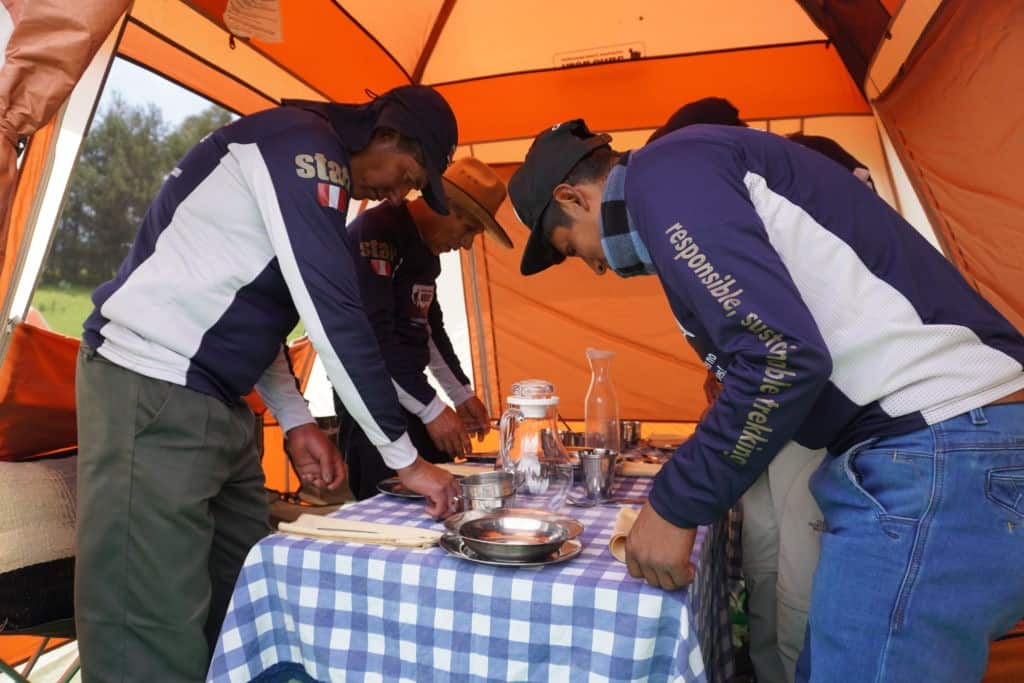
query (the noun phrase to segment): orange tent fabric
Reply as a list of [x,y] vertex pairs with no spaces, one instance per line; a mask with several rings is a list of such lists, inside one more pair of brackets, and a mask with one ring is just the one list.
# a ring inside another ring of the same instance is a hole
[[23,323],[15,326],[4,363],[0,368],[0,460],[15,460],[73,449],[77,443],[74,382],[78,340]]
[[889,0],[885,3],[874,0],[831,2],[820,0],[799,0],[800,4],[819,27],[828,35],[842,57],[844,63],[858,85],[863,85],[871,61],[901,0]]
[[683,103],[715,93],[727,95],[749,119],[796,117],[823,114],[867,114],[871,110],[846,72],[837,54],[822,42],[690,55],[500,76],[437,86],[456,112],[462,144],[491,140],[531,137],[556,122],[585,115],[593,130],[620,130],[658,127]]
[[[6,358],[0,370],[0,460],[16,460],[73,449],[77,443],[74,380],[79,340],[24,323],[15,326]],[[303,389],[308,380],[315,357],[309,338],[304,337],[289,346],[289,359]],[[251,407],[258,413],[267,410],[254,392],[248,398]]]
[[[506,3],[429,0],[405,3],[399,20],[373,0],[283,2],[285,43],[243,41],[321,96],[349,102],[365,99],[364,87],[379,91],[407,82],[434,84],[451,100],[462,125],[464,145],[522,138],[557,120],[581,114],[603,130],[642,129],[658,124],[681,102],[708,94],[728,94],[750,119],[869,113],[869,107],[845,71],[834,45],[855,74],[846,49],[869,59],[882,14],[876,11],[868,31],[849,43],[839,39],[857,13],[831,17],[838,23],[817,28],[798,8],[827,8],[837,3],[752,0],[735,4],[743,10],[726,14],[714,0],[644,2],[642,15],[632,3],[597,0],[582,14],[573,4],[534,0]],[[979,105],[978,93],[1004,92],[997,74],[1016,75],[1019,15],[992,22],[994,12],[1016,12],[1015,3],[970,3],[986,10],[966,17],[967,0],[946,0],[946,22],[937,22],[908,68],[908,75],[878,106],[928,203],[955,261],[1005,311],[1020,311],[1018,257],[1012,221],[979,222],[978,216],[1011,217],[1013,192],[997,183],[1013,179],[1012,166],[975,198],[964,180],[991,176],[990,158],[1013,158],[1016,147],[993,148],[1000,131],[1012,143],[1022,138],[994,101],[982,128],[960,129],[960,117]],[[589,344],[620,351],[614,375],[631,383],[619,398],[632,407],[623,417],[695,419],[702,404],[680,388],[697,395],[702,370],[670,323],[659,294],[641,279],[613,286],[572,265],[527,281],[517,276],[518,255],[483,248],[471,258],[476,272],[466,276],[479,286],[466,300],[485,313],[471,324],[475,352],[503,363],[486,369],[482,378],[500,403],[512,382],[551,362],[567,415],[579,415],[588,376],[582,350]],[[198,9],[187,19],[131,23],[121,44],[121,53],[245,114],[278,100],[280,93],[264,87],[259,71],[238,76],[236,59],[215,59],[202,49],[186,49],[167,36],[207,25],[223,26],[224,0],[136,0],[133,15],[163,16],[162,10],[187,5]],[[970,36],[991,36],[973,47],[989,51],[957,85],[976,95],[961,101],[949,84],[953,56],[974,58]],[[55,66],[54,55],[84,69],[87,60],[80,34],[47,48],[48,67]],[[0,210],[8,205],[3,194],[14,176],[11,146],[0,144]],[[77,3],[74,20],[123,9],[127,1]],[[69,71],[50,82],[57,107],[77,78]],[[524,344],[522,330],[540,328],[552,339],[548,345]],[[944,129],[952,121],[957,135],[945,156],[939,152]],[[16,80],[51,76],[34,62]],[[3,0],[5,6],[51,7],[54,2]],[[6,79],[16,72],[6,67],[0,75],[0,98],[7,94]],[[901,0],[871,0],[893,14]],[[14,386],[4,365],[0,388]],[[655,386],[663,402],[643,401]],[[0,110],[6,118],[13,109],[1,98]],[[59,20],[46,27],[77,28]],[[504,224],[517,225],[504,207]],[[0,251],[7,245],[0,222]],[[867,3],[845,2],[844,9]]]
[[1020,160],[1024,155],[1024,89],[1020,69],[1024,61],[1024,3],[947,0],[911,56],[903,74],[876,103],[877,109],[950,257],[971,283],[1020,329],[1024,329],[1024,197],[1020,190]]
[[[484,315],[486,333],[493,348],[490,384],[494,389],[493,406],[503,406],[513,382],[538,375],[554,383],[561,400],[559,412],[567,419],[581,419],[590,373],[584,353],[589,346],[617,352],[611,368],[623,418],[653,421],[696,421],[707,404],[700,388],[707,371],[674,325],[657,278],[633,278],[625,281],[613,276],[598,277],[577,259],[528,279],[519,275],[519,263],[528,232],[516,219],[507,200],[498,212],[498,220],[509,229],[516,249],[496,248],[486,240],[476,242],[474,257],[482,257],[484,267],[477,269],[477,280],[467,283],[467,289],[485,290],[489,309]],[[496,169],[507,180],[517,166],[507,164]],[[476,377],[476,386],[483,386],[483,377]]]
[[146,27],[136,22],[128,22],[117,50],[121,56],[140,63],[157,60],[165,66],[164,76],[176,82],[189,84],[199,94],[214,102],[243,114],[251,114],[278,104],[273,98],[248,85],[231,78],[204,61],[177,49],[163,40]]
[[1024,621],[1020,621],[1003,639],[992,643],[990,650],[987,669],[981,683],[1020,683],[1024,678]]
[[[461,0],[421,0],[403,4],[401,20],[372,0],[305,0],[301,3],[281,3],[284,42],[269,43],[253,39],[236,39],[296,76],[326,99],[350,102],[366,100],[366,88],[378,92],[412,81],[436,86],[450,101],[460,122],[460,143],[465,144],[530,136],[555,121],[583,114],[600,130],[649,129],[658,125],[682,102],[712,93],[729,93],[748,117],[757,119],[871,112],[840,56],[795,0],[743,0],[732,7],[741,20],[712,0],[693,0],[687,3],[653,0],[637,9],[612,0],[596,0],[582,13],[570,3],[525,0],[515,3],[478,3]],[[251,105],[235,84],[223,91],[203,82],[201,63],[230,75],[232,63],[211,63],[195,46],[186,50],[168,38],[163,49],[144,50],[139,28],[165,36],[188,34],[195,27],[220,26],[225,43],[229,38],[222,18],[228,0],[192,0],[193,13],[157,13],[158,0],[137,0],[122,53],[240,112],[250,111]],[[143,17],[160,17],[161,26],[147,25]],[[250,72],[247,84],[257,87]]]
[[[526,139],[557,120],[583,115],[597,129],[615,131],[655,128],[684,101],[712,94],[728,94],[749,119],[870,114],[870,108],[827,36],[794,0],[739,0],[728,13],[712,0],[685,3],[651,0],[635,8],[612,0],[595,0],[584,13],[568,4],[531,0],[514,3],[478,3],[461,0],[420,0],[403,4],[401,22],[372,0],[282,2],[282,43],[236,38],[235,43],[263,56],[327,99],[363,102],[366,88],[379,91],[412,81],[434,85],[446,96],[458,116],[462,145]],[[695,420],[704,406],[699,387],[704,372],[682,340],[653,281],[615,283],[593,279],[577,263],[528,281],[517,275],[518,253],[500,253],[484,244],[463,259],[477,387],[499,408],[513,380],[544,373],[560,387],[565,415],[580,418],[589,376],[584,354],[587,344],[617,349],[621,399],[630,417],[649,420]],[[136,0],[119,52],[241,112],[253,110],[252,94],[238,89],[235,59],[206,59],[230,40],[223,18],[226,0],[191,0],[192,11],[160,11],[160,0]],[[551,343],[539,349],[523,341],[522,329],[532,324],[550,330]],[[222,44],[184,46],[184,37],[210,30],[215,25]],[[261,71],[249,69],[244,80],[251,89],[262,90]],[[507,161],[518,162],[526,148],[509,147]],[[652,393],[650,387],[671,376],[671,386]],[[519,226],[507,206],[504,210],[505,225]]]
[[[22,249],[27,247],[23,242],[34,197],[49,162],[53,139],[56,134],[57,122],[52,120],[33,135],[26,151],[18,177],[14,181],[16,186],[5,211],[8,219],[6,235],[2,226],[0,226],[0,293],[7,294],[11,288],[16,261]],[[0,149],[4,145],[0,141]]]
[[0,72],[0,267],[4,264],[7,245],[7,214],[17,177],[15,149],[20,139],[33,133],[48,121],[63,103],[97,51],[129,4],[129,0],[81,0],[75,3],[75,11],[70,13],[68,3],[57,0],[3,0],[13,20],[14,29],[6,48],[6,59]]
[[[40,645],[41,638],[37,636],[6,636],[0,639],[0,658],[9,663],[19,663],[28,659],[36,652]],[[52,650],[68,642],[66,639],[51,639],[47,644],[47,651]]]

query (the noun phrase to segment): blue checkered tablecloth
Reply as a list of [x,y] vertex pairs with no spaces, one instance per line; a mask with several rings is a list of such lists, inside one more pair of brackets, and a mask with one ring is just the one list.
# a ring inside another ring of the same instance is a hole
[[[253,547],[240,574],[208,674],[208,681],[249,681],[268,671],[297,664],[318,681],[424,681],[428,680],[493,681],[724,681],[731,674],[724,555],[714,532],[701,528],[694,553],[699,578],[688,591],[664,592],[629,577],[625,566],[612,558],[607,548],[617,511],[617,507],[565,508],[585,525],[582,554],[568,562],[540,568],[504,568],[476,564],[450,556],[441,548],[418,550],[316,540],[274,533]],[[378,496],[332,514],[347,519],[442,528],[423,514],[422,502]],[[647,496],[651,479],[621,479],[616,495]]]

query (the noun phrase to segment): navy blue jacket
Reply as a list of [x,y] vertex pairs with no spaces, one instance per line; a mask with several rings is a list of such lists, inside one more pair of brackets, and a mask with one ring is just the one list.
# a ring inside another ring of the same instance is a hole
[[114,279],[100,286],[92,296],[96,308],[85,324],[84,341],[110,361],[144,375],[178,384],[228,402],[238,401],[255,386],[286,430],[311,419],[283,355],[283,340],[301,317],[333,385],[350,412],[393,469],[409,464],[415,456],[397,398],[360,299],[358,282],[344,235],[350,187],[347,150],[337,132],[323,115],[295,107],[280,107],[242,118],[208,135],[186,155],[168,177],[146,213],[136,240]]
[[701,125],[679,130],[631,154],[625,180],[625,205],[688,341],[723,384],[722,392],[689,441],[683,444],[655,481],[651,502],[661,515],[681,527],[712,522],[737,501],[788,440],[837,454],[866,439],[916,430],[963,413],[1024,388],[1024,337],[965,281],[958,271],[899,215],[852,174],[825,157],[775,135],[748,129]]
[[441,271],[440,258],[432,253],[422,239],[406,205],[381,204],[360,214],[349,226],[350,251],[355,257],[362,299],[402,405],[425,423],[434,419],[445,407],[424,372],[428,368],[456,406],[474,395],[444,328],[442,312],[436,297],[436,281]]

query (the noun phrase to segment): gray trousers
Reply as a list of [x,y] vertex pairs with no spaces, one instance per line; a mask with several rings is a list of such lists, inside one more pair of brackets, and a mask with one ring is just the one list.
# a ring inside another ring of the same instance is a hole
[[810,450],[790,441],[741,499],[743,518],[742,543],[744,577],[747,585],[750,618],[751,658],[759,683],[793,683],[797,660],[803,647],[813,579],[819,553],[822,514],[809,490],[808,481],[825,455],[825,450]]
[[238,574],[249,548],[268,532],[264,477],[256,449],[253,414],[245,404],[229,406],[217,399],[168,382],[149,378],[111,363],[83,344],[79,355],[76,380],[79,449],[77,552],[75,584],[75,614],[83,681],[167,683],[204,680],[212,650]]

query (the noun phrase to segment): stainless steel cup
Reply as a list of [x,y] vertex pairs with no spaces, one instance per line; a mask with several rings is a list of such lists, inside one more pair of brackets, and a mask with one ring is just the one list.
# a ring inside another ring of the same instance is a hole
[[620,426],[621,447],[624,449],[630,448],[638,444],[640,439],[641,422],[638,420],[620,420],[619,424]]
[[468,511],[496,512],[513,507],[515,502],[515,494],[511,494],[506,496],[495,498],[484,498],[469,496],[460,496],[456,498],[462,502],[461,510]]
[[584,446],[585,436],[582,432],[571,432],[563,430],[559,432],[562,440],[563,445],[568,446],[580,447]]
[[512,507],[515,501],[515,483],[513,474],[499,470],[495,470],[464,477],[458,481],[462,494],[456,497],[456,503],[461,504],[461,508],[466,511],[473,510],[495,511]]
[[590,500],[603,500],[611,497],[614,486],[615,468],[617,456],[617,451],[598,448],[578,453],[586,497]]

